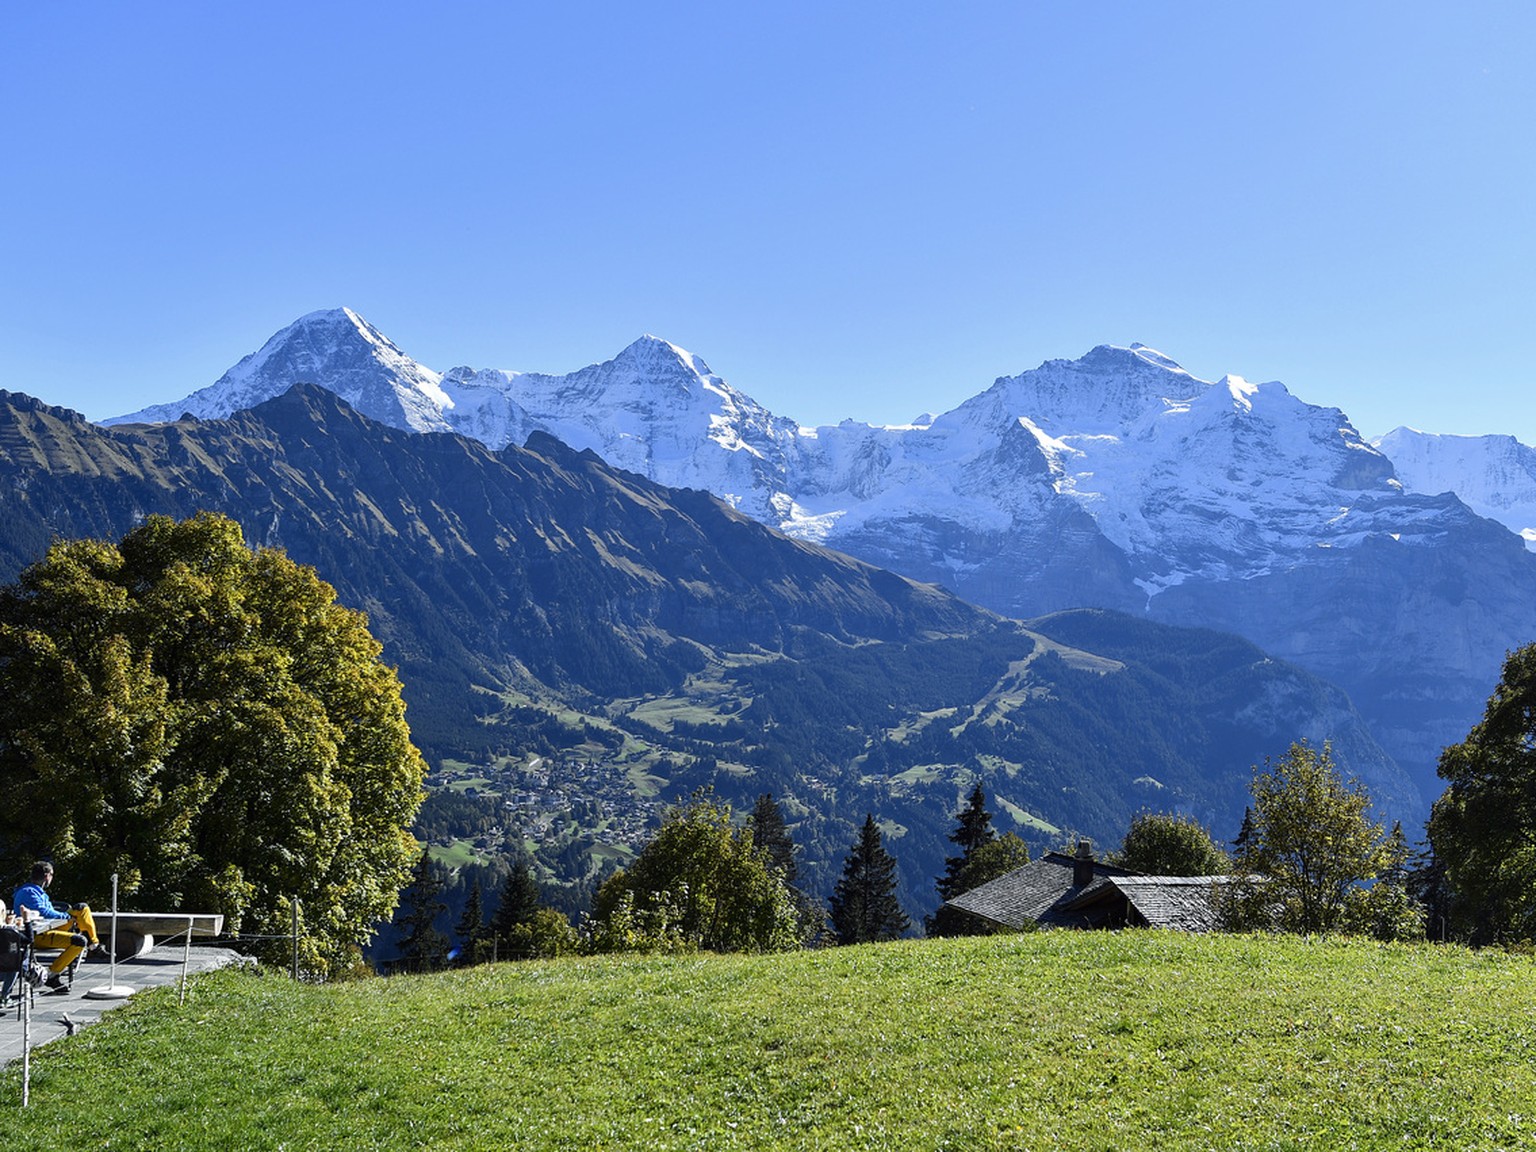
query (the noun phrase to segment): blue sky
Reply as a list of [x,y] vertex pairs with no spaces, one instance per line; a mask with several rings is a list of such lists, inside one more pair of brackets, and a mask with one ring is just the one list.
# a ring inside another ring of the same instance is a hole
[[646,331],[682,344],[773,410],[812,424],[852,417],[886,423],[953,406],[995,379],[1105,343],[1147,342],[1200,375],[1282,380],[1303,399],[1343,407],[1367,435],[1404,423],[1444,432],[1509,432],[1536,443],[1536,368],[1526,347],[1536,307],[1536,6],[1523,3],[1012,3],[934,5],[206,3],[7,5],[0,22],[0,386],[103,417],[200,388],[301,313],[350,305],[423,363],[563,372],[606,358]]

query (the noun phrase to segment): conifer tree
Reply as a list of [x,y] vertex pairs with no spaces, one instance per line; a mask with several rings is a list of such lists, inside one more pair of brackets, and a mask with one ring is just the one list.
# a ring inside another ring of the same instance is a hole
[[896,898],[896,862],[884,848],[881,833],[871,813],[867,817],[846,861],[844,871],[830,900],[831,926],[840,944],[864,943],[895,939],[910,929],[910,921]]
[[529,860],[525,855],[519,854],[508,873],[501,892],[500,901],[492,917],[492,931],[499,944],[499,954],[507,958],[518,958],[513,950],[513,940],[517,927],[531,924],[542,905],[540,890]]
[[[947,859],[945,873],[935,884],[941,901],[947,901],[1029,863],[1028,847],[1013,832],[997,838],[981,787],[978,783],[970,797],[966,808],[957,814],[958,827],[948,838],[961,847],[961,854]],[[942,903],[934,913],[924,918],[925,933],[930,937],[982,934],[992,931],[995,925]]]
[[798,878],[794,843],[789,834],[782,810],[771,793],[763,793],[758,798],[750,814],[749,821],[755,846],[765,852],[771,865],[780,871],[781,878],[787,887],[795,887]]
[[991,826],[991,813],[987,811],[982,786],[978,783],[973,790],[966,808],[957,814],[958,827],[948,838],[961,848],[960,855],[946,858],[946,874],[937,881],[936,887],[941,900],[949,900],[974,886],[965,876],[966,868],[976,850],[993,840],[995,833]]
[[458,942],[457,963],[461,966],[468,966],[483,962],[486,950],[486,930],[484,919],[482,892],[478,881],[471,886],[464,909],[456,928],[456,934]]
[[412,971],[431,971],[441,968],[446,961],[449,944],[447,937],[436,928],[436,918],[447,909],[441,898],[444,885],[440,867],[432,861],[429,851],[424,848],[413,873],[411,882],[401,894],[401,912],[396,922],[403,932],[399,947],[403,968]]
[[1246,807],[1238,835],[1231,843],[1235,849],[1242,850],[1248,845],[1254,834],[1253,811],[1251,805]]
[[826,942],[828,927],[825,906],[798,886],[798,868],[795,857],[796,847],[787,827],[781,807],[770,793],[763,793],[756,801],[749,820],[754,846],[764,851],[772,867],[780,873],[799,921],[802,946],[813,947]]

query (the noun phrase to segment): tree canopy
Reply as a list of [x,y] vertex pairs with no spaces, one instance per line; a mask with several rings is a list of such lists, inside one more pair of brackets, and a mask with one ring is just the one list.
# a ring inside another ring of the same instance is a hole
[[1399,829],[1390,837],[1370,816],[1371,801],[1363,787],[1340,777],[1326,743],[1320,751],[1301,741],[1252,777],[1252,825],[1232,864],[1238,878],[1228,889],[1227,916],[1231,927],[1271,926],[1298,933],[1373,932],[1394,938],[1422,934],[1422,921],[1416,907],[1401,900],[1405,850]]
[[1216,845],[1207,830],[1192,817],[1165,813],[1143,812],[1134,817],[1114,861],[1118,866],[1153,875],[1184,876],[1218,875],[1227,872],[1231,862],[1226,853]]
[[698,794],[688,805],[669,809],[656,836],[643,847],[631,865],[606,879],[594,899],[592,939],[597,950],[628,950],[654,947],[698,948],[716,951],[773,951],[791,949],[799,943],[799,924],[788,888],[766,852],[755,845],[751,828],[734,828],[730,806]]
[[1437,770],[1449,786],[1434,806],[1428,828],[1431,845],[1451,891],[1450,914],[1458,932],[1478,943],[1536,938],[1536,645],[1528,645],[1508,655],[1482,720],[1471,729],[1465,741],[1444,749]]
[[15,872],[36,856],[53,858],[73,895],[101,898],[118,872],[124,905],[152,910],[192,909],[224,913],[228,930],[248,935],[286,934],[294,897],[301,901],[302,961],[317,976],[349,968],[378,923],[388,919],[419,852],[407,829],[419,804],[424,767],[405,722],[401,685],[360,613],[338,605],[331,586],[275,549],[249,550],[233,520],[205,512],[184,522],[152,515],[117,544],[90,540],[59,543],[0,595],[0,863]]

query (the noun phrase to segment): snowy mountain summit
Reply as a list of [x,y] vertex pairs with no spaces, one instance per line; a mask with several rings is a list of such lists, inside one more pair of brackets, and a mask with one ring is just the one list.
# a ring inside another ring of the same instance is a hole
[[[735,390],[695,354],[646,335],[606,362],[561,375],[456,367],[441,375],[415,362],[349,309],[305,315],[199,393],[108,422],[223,417],[307,381],[332,389],[369,417],[405,430],[460,432],[498,449],[540,430],[669,486],[701,488],[793,536],[834,547],[917,579],[941,583],[973,601],[1018,618],[1081,606],[1113,608],[1175,623],[1230,630],[1347,688],[1390,753],[1428,779],[1440,746],[1462,737],[1488,694],[1504,651],[1536,638],[1536,559],[1513,532],[1475,513],[1415,462],[1408,490],[1389,456],[1409,449],[1396,433],[1377,447],[1364,441],[1341,410],[1303,402],[1280,383],[1198,379],[1165,354],[1141,345],[1096,347],[1077,360],[1053,360],[994,384],[948,412],[898,427],[856,422],[806,429]],[[1496,491],[1516,462],[1484,484]],[[1496,514],[1492,495],[1477,508]]]
[[296,382],[320,383],[366,416],[392,426],[421,432],[450,430],[443,413],[453,403],[439,385],[441,377],[403,354],[391,341],[351,309],[342,308],[309,313],[271,337],[259,350],[243,358],[215,382],[178,402],[158,405],[101,422],[107,424],[169,422],[187,413],[200,419],[223,418],[286,392]]
[[1401,426],[1373,443],[1391,458],[1407,491],[1429,494],[1451,492],[1479,514],[1501,522],[1524,538],[1529,549],[1536,550],[1536,450],[1507,435],[1464,436],[1426,433]]

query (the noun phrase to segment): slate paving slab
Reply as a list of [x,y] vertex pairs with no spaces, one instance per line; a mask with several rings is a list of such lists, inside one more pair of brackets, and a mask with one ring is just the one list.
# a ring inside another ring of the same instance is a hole
[[[69,995],[36,995],[31,1012],[31,1048],[56,1041],[69,1035],[70,1029],[64,1018],[77,1029],[95,1024],[105,1013],[128,999],[92,999],[85,994],[91,989],[109,986],[112,982],[112,965],[105,961],[84,963],[78,968],[72,991]],[[183,974],[183,948],[171,946],[116,965],[116,983],[138,991],[177,983]],[[233,965],[247,964],[253,961],[224,947],[194,946],[188,950],[187,972],[190,979],[198,974]],[[0,1068],[22,1057],[23,1025],[14,1000],[0,1017]]]

